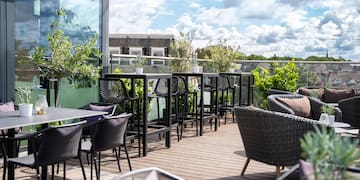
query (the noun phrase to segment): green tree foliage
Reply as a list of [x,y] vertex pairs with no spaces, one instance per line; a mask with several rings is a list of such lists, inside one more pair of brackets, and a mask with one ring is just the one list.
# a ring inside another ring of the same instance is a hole
[[321,179],[327,180],[334,179],[356,179],[355,177],[351,177],[346,170],[347,167],[355,165],[357,160],[360,158],[360,151],[358,148],[358,140],[353,140],[348,137],[342,137],[334,132],[333,130],[328,130],[324,127],[318,130],[317,128],[315,132],[307,133],[301,141],[300,139],[302,151],[302,156],[308,161],[312,164],[314,174],[313,174],[316,180]]
[[258,55],[252,54],[246,57],[248,58],[246,59],[251,60],[266,60],[267,58],[261,55]]
[[[79,44],[74,45],[71,41],[69,36],[67,36],[61,28],[60,20],[56,21],[51,23],[50,27],[51,31],[47,36],[48,43],[48,47],[37,47],[32,55],[32,61],[38,68],[41,77],[50,78],[55,78],[59,79],[66,77],[77,87],[88,87],[95,83],[99,76],[100,66],[96,66],[89,62],[89,57],[101,58],[101,51],[96,47],[98,36],[96,35]],[[60,17],[66,17],[65,9],[59,9],[56,14]],[[47,56],[49,58],[43,58]]]
[[190,70],[190,63],[191,65],[190,59],[193,48],[192,49],[192,44],[193,36],[194,32],[185,33],[181,32],[180,33],[180,38],[171,43],[169,53],[171,56],[177,58],[171,61],[171,70],[174,72],[186,72]]
[[263,104],[260,104],[261,107],[266,108],[267,106],[267,102],[268,90],[271,89],[275,89],[289,91],[295,91],[297,87],[298,73],[297,67],[294,61],[286,63],[284,66],[280,66],[280,64],[276,62],[273,63],[271,68],[268,69],[263,67],[259,67],[255,69],[252,71],[254,78],[255,82],[255,86],[260,92],[263,99]]
[[331,57],[326,57],[314,56],[310,56],[308,57],[304,60],[309,61],[347,61],[347,60],[341,57],[337,58]]
[[219,41],[219,43],[215,45],[207,47],[207,53],[205,53],[205,59],[209,59],[210,66],[213,68],[214,72],[226,72],[231,68],[233,63],[236,58],[240,56],[239,53],[239,48],[235,48],[235,49],[230,46],[227,45],[225,40],[221,41]]

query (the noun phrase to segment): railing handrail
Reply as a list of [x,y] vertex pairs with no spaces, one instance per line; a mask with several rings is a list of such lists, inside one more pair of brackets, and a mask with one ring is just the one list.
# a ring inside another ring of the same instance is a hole
[[[356,61],[307,61],[301,60],[303,61],[293,61],[297,64],[360,64],[360,62]],[[282,62],[280,63],[292,62],[292,60],[235,60],[236,63],[265,63]],[[142,57],[149,59],[153,59],[170,60],[179,59],[175,57],[171,57],[153,56],[147,56],[143,55]],[[136,55],[122,54],[111,54],[111,59],[114,57],[122,58],[120,57],[129,58],[134,58],[138,57]],[[196,59],[199,61],[211,61],[208,59]]]

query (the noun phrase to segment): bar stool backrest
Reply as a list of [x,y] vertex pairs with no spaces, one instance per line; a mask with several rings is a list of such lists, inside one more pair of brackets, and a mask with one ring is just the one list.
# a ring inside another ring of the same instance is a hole
[[[154,91],[156,95],[161,96],[166,96],[168,92],[167,79],[158,79],[156,83],[155,89]],[[178,78],[176,77],[172,77],[172,91],[171,89],[172,94],[176,94],[178,89]]]
[[115,104],[124,102],[124,101],[129,99],[130,96],[129,95],[126,89],[125,83],[120,79],[113,79],[101,78],[99,79],[100,91],[100,95],[103,102],[109,103],[113,103]]

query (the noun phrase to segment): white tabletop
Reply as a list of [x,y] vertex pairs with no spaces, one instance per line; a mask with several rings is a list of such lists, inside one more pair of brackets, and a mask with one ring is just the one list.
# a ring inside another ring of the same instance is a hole
[[29,117],[22,117],[19,115],[19,111],[5,112],[0,112],[0,130],[26,126],[42,124],[66,120],[95,116],[107,114],[107,112],[88,110],[77,109],[63,108],[58,108],[50,107],[49,109],[48,107],[46,114],[42,115],[37,115],[36,112],[33,112],[33,115]]

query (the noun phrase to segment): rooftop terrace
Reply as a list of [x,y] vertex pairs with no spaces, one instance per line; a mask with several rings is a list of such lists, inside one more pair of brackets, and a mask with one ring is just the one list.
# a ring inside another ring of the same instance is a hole
[[[251,161],[244,176],[240,176],[241,171],[246,159],[245,152],[237,125],[236,123],[229,123],[225,125],[221,121],[221,126],[217,132],[211,131],[207,125],[203,136],[195,137],[195,130],[189,127],[185,131],[184,138],[179,142],[177,142],[175,133],[172,134],[172,147],[169,149],[165,147],[163,141],[158,141],[158,136],[153,137],[154,142],[149,145],[150,151],[146,157],[137,158],[137,148],[130,148],[131,159],[133,170],[150,167],[158,167],[171,173],[189,180],[214,179],[228,180],[249,179],[275,179],[275,167],[271,166],[255,161]],[[104,160],[101,165],[101,179],[111,179],[129,171],[124,153],[121,154],[121,162],[122,174],[118,171],[115,158],[111,151],[107,151],[103,154]],[[68,163],[66,172],[68,179],[82,179],[81,170],[77,160]],[[16,169],[16,179],[29,179],[29,177],[35,178],[35,170],[21,167]],[[90,166],[85,165],[85,170],[87,174],[87,178],[90,178]],[[63,174],[61,167],[60,172],[54,179],[61,179]],[[84,154],[83,158],[86,164],[86,158]]]

